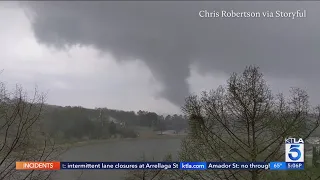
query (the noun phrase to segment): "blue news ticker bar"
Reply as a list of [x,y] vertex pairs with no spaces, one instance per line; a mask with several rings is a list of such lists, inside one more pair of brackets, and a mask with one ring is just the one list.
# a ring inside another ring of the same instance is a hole
[[270,170],[304,170],[304,162],[270,162]]
[[286,170],[286,162],[270,162],[270,170]]
[[262,169],[269,169],[269,163],[267,162],[208,162],[207,165],[207,169],[224,170],[230,169],[237,170],[241,170]]
[[287,170],[304,170],[304,162],[287,162],[286,165]]
[[206,170],[207,168],[207,163],[205,162],[180,162],[180,164],[179,169],[182,170]]
[[75,169],[82,170],[86,169],[95,170],[102,169],[106,170],[111,169],[123,170],[146,169],[163,169],[168,170],[172,169],[189,170],[221,170],[240,169],[244,170],[255,169],[269,169],[269,162],[60,162],[61,170]]
[[179,162],[60,162],[60,169],[63,170],[77,169],[82,170],[86,169],[97,170],[102,169],[106,170],[111,169],[125,170],[144,169],[149,169],[153,170],[158,169],[179,169]]

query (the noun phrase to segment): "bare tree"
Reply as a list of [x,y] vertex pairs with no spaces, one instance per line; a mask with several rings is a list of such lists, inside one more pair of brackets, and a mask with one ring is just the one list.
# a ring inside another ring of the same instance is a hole
[[[187,98],[185,106],[183,108],[185,115],[189,118],[190,132],[189,136],[183,142],[180,156],[183,161],[247,161],[257,162],[284,161],[284,140],[288,137],[300,137],[307,138],[319,125],[319,107],[314,110],[310,107],[306,91],[296,88],[291,88],[291,96],[287,98],[282,94],[273,95],[258,67],[250,66],[240,75],[234,73],[227,82],[227,86],[220,86],[217,90],[208,92],[203,92],[201,96],[191,96]],[[231,171],[211,171],[196,171],[184,172],[184,177],[191,179],[218,179],[239,180],[245,179],[258,180],[266,178],[266,171],[259,170],[241,171],[229,170]]]
[[38,93],[37,88],[30,99],[20,86],[17,86],[13,93],[8,92],[4,83],[0,83],[0,179],[7,180],[16,179],[23,180],[27,179],[42,180],[50,178],[51,172],[43,171],[19,171],[15,170],[15,161],[49,161],[58,155],[59,149],[55,146],[54,141],[51,140],[43,130],[41,122],[41,118],[44,106],[45,95]]

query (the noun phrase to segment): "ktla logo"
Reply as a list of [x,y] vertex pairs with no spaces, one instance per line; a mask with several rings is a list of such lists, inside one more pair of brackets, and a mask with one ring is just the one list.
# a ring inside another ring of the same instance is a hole
[[297,139],[295,138],[289,138],[285,140],[285,161],[288,162],[304,162],[304,142],[302,138]]

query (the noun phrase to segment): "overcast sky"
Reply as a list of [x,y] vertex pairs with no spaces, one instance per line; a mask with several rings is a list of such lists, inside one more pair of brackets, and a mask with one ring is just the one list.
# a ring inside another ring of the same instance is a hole
[[[311,97],[312,103],[320,102],[320,70],[320,45],[319,2],[288,2],[284,3],[274,2],[152,2],[64,2],[25,2],[21,4],[10,2],[0,2],[0,55],[1,67],[4,71],[0,78],[11,87],[16,83],[23,85],[26,89],[31,90],[36,84],[41,91],[48,92],[48,103],[60,105],[79,105],[90,108],[99,107],[137,111],[141,109],[163,113],[177,113],[187,95],[216,87],[224,83],[232,72],[240,72],[248,65],[252,64],[260,66],[273,90],[277,91],[288,91],[289,87],[298,86],[306,89]],[[259,12],[268,11],[288,11],[307,10],[307,17],[294,19],[284,18],[199,18],[199,10],[217,11],[226,10]]]

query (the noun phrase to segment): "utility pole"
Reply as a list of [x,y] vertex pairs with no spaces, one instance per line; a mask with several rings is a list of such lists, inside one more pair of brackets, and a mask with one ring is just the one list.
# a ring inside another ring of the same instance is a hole
[[103,109],[99,108],[100,111],[98,119],[100,120],[102,128],[104,126],[103,115],[102,117],[103,113],[102,115],[102,110]]

